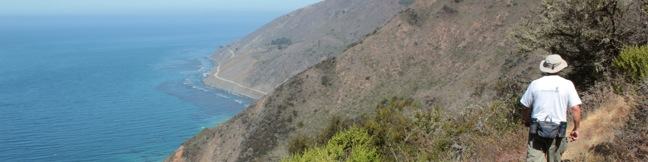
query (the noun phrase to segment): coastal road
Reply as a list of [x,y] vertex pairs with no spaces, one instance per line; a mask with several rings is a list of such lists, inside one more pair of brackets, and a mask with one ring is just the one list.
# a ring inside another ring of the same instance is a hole
[[218,75],[220,71],[220,65],[218,65],[216,69],[216,72],[213,74],[215,78],[229,83],[233,84],[242,88],[246,89],[259,93],[263,95],[266,95],[267,93],[263,91],[259,90],[249,87],[246,86],[238,83],[234,81],[224,78],[223,78],[219,76]]

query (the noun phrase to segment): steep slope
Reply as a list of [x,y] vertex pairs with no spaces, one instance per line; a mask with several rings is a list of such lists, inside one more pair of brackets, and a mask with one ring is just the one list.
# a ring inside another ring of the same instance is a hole
[[581,136],[579,140],[569,143],[565,152],[562,157],[571,161],[646,161],[648,158],[648,144],[646,140],[648,137],[648,126],[645,124],[648,119],[648,78],[642,82],[638,82],[631,84],[625,84],[626,90],[622,92],[618,91],[615,93],[611,85],[605,85],[610,82],[603,82],[588,92],[583,98],[585,110],[589,110],[585,115],[580,126],[580,132]]
[[[612,93],[608,93],[606,98],[601,100],[605,102],[598,108],[593,108],[596,110],[588,114],[584,119],[580,128],[582,131],[579,133],[583,134],[582,139],[569,144],[563,158],[568,159],[574,159],[578,158],[579,154],[583,154],[587,152],[589,148],[605,142],[612,142],[616,131],[623,127],[628,118],[618,118],[628,116],[632,108],[623,97]],[[567,129],[571,131],[571,128]]]
[[383,24],[405,6],[397,0],[327,0],[296,11],[279,18],[243,39],[231,45],[221,48],[214,57],[217,66],[205,80],[208,85],[227,90],[254,98],[258,98],[274,89],[278,85],[290,77],[323,60],[341,53],[350,44],[357,41]]
[[167,160],[172,161],[276,161],[288,154],[288,141],[299,135],[314,136],[323,130],[332,118],[337,117],[353,119],[373,111],[374,106],[384,99],[394,97],[410,97],[423,102],[422,108],[442,107],[456,113],[475,106],[484,104],[494,98],[499,77],[515,75],[519,77],[531,77],[525,72],[535,67],[539,58],[528,55],[511,55],[513,43],[507,36],[516,23],[534,7],[538,5],[539,1],[529,0],[516,1],[500,0],[438,0],[418,0],[408,9],[400,13],[381,28],[337,57],[328,59],[296,75],[280,86],[271,94],[266,96],[237,116],[215,128],[205,130],[195,137],[188,141]]

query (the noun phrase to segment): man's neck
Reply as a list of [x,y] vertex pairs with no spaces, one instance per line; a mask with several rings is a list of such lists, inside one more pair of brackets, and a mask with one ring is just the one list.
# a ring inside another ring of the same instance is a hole
[[555,73],[544,73],[541,75],[546,76],[561,76],[559,74]]

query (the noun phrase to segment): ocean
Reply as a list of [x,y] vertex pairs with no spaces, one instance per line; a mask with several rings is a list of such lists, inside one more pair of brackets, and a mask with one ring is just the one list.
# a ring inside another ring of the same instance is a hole
[[0,161],[161,161],[183,142],[205,128],[211,127],[226,120],[242,110],[250,103],[252,99],[209,88],[202,84],[201,80],[211,67],[210,55],[218,48],[244,36],[270,21],[282,13],[225,13],[205,15],[110,16],[103,15],[87,16],[0,16]]

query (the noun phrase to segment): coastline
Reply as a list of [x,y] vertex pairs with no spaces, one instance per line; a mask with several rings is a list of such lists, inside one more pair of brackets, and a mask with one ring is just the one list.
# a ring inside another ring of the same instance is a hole
[[236,95],[240,95],[251,98],[255,100],[259,99],[267,94],[267,92],[266,92],[248,87],[234,81],[218,76],[220,66],[216,66],[204,79],[203,77],[203,83],[207,86],[214,88],[223,90]]

